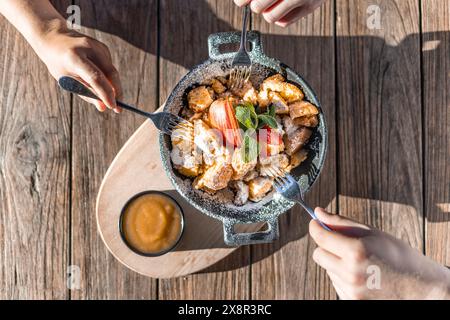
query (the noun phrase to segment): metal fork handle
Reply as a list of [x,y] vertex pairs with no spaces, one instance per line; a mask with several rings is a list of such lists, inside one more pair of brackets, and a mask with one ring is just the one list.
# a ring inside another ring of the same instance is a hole
[[149,118],[153,118],[154,114],[146,112],[137,108],[120,101],[116,100],[117,105],[124,109],[125,109],[143,116]]
[[[72,77],[64,76],[58,80],[59,85],[65,90],[79,95],[98,100],[102,100],[98,96],[82,83]],[[137,108],[120,101],[116,100],[116,104],[120,107],[124,109],[128,110],[148,118],[153,118],[153,114],[143,111]]]
[[313,209],[306,204],[303,200],[304,199],[295,199],[295,201],[301,205],[310,216],[312,219],[317,221],[325,230],[330,231],[334,231],[317,218],[316,214],[315,214]]
[[240,51],[242,50],[246,52],[247,52],[246,46],[247,40],[247,24],[249,9],[249,5],[245,6],[243,14],[243,22],[241,38],[240,45]]

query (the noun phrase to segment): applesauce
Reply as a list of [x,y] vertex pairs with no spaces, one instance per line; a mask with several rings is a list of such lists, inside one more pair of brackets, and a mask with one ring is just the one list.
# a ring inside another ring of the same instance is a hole
[[127,245],[137,253],[150,256],[163,254],[173,248],[177,243],[181,236],[183,229],[183,215],[180,207],[173,199],[164,193],[154,192],[145,192],[134,197],[128,202],[122,212],[120,224],[120,230],[123,238]]

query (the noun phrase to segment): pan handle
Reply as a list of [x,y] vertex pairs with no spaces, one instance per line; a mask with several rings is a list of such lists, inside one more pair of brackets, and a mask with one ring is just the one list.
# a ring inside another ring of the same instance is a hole
[[227,245],[232,246],[249,245],[251,244],[268,243],[278,239],[279,235],[278,219],[276,216],[275,218],[267,221],[268,229],[264,231],[262,231],[251,233],[237,233],[234,229],[234,225],[242,223],[236,220],[228,219],[223,219],[224,240]]
[[[223,53],[220,52],[220,46],[225,44],[240,43],[241,37],[241,32],[225,32],[212,34],[208,37],[209,57],[214,60],[222,60],[234,57],[235,52],[231,52]],[[264,56],[263,49],[261,41],[261,34],[256,31],[249,31],[247,34],[247,40],[252,43],[252,49],[249,53],[250,56]]]

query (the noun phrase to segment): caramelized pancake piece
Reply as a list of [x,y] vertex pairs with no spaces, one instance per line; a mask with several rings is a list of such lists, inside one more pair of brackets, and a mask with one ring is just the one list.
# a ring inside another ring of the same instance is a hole
[[195,151],[195,147],[192,135],[193,131],[191,128],[190,130],[184,129],[177,129],[172,132],[171,138],[172,144],[171,158],[174,165],[174,168],[182,174],[189,177],[195,177],[200,173],[200,169],[201,159]]
[[299,125],[295,124],[294,120],[289,116],[284,116],[282,119],[283,126],[284,130],[287,135],[291,135],[293,133],[299,128]]
[[267,108],[270,104],[271,102],[269,96],[269,91],[268,91],[263,90],[258,93],[257,99],[259,107],[263,109]]
[[204,121],[200,120],[194,120],[194,144],[199,150],[198,152],[202,154],[203,158],[203,163],[208,166],[213,165],[217,158],[222,158],[225,153],[225,149],[222,142],[222,135],[216,130],[210,128]]
[[301,149],[301,150],[292,155],[290,161],[289,165],[286,169],[288,172],[299,166],[299,165],[307,159],[308,152],[304,149]]
[[254,202],[258,202],[262,200],[268,192],[272,189],[273,181],[271,178],[263,177],[257,177],[249,182],[248,187],[249,185],[249,199]]
[[244,205],[248,200],[249,194],[249,186],[242,181],[233,181],[230,183],[230,187],[234,189],[236,192],[235,196],[234,201],[233,201],[235,205],[240,206]]
[[204,189],[216,191],[226,188],[228,184],[231,179],[233,172],[231,165],[224,161],[218,161],[212,166],[207,169],[200,177],[197,181],[194,181],[194,188],[199,189]]
[[287,103],[291,103],[295,102],[300,101],[304,98],[304,95],[300,88],[293,84],[286,82],[282,84],[282,88],[280,92],[279,90],[281,96],[285,99]]
[[283,89],[283,84],[285,80],[284,77],[279,74],[276,74],[272,76],[267,78],[263,81],[263,82],[260,87],[260,91],[270,91],[281,92]]
[[227,89],[223,84],[222,82],[217,79],[212,79],[211,82],[211,86],[215,93],[220,94],[226,91]]
[[247,91],[244,95],[242,99],[243,101],[253,103],[251,104],[256,105],[258,102],[258,94],[256,90],[253,87]]
[[260,163],[259,170],[261,176],[265,176],[272,177],[274,172],[275,173],[283,173],[289,165],[290,160],[286,154],[282,153],[283,154],[278,154],[273,156],[267,157],[263,159],[260,159]]
[[200,86],[191,90],[188,94],[188,100],[189,108],[193,110],[195,112],[202,112],[208,108],[214,100],[213,101],[214,94],[213,90],[208,88],[204,86]]
[[295,125],[309,127],[315,127],[319,124],[319,120],[317,115],[314,115],[310,116],[305,116],[294,119],[293,122]]
[[243,181],[248,182],[254,179],[259,176],[259,175],[258,171],[254,170],[253,170],[249,172],[243,177]]
[[291,118],[294,119],[301,117],[312,116],[317,115],[319,112],[318,108],[312,104],[306,101],[298,101],[300,102],[296,102],[289,105],[289,113]]
[[312,134],[312,130],[308,128],[304,127],[301,127],[291,134],[285,136],[285,147],[286,147],[285,151],[288,155],[292,155],[298,151],[307,143],[309,139]]
[[237,87],[230,88],[230,90],[232,93],[234,95],[240,98],[244,98],[245,95],[249,92],[254,92],[256,95],[256,92],[254,88],[252,83],[249,81],[245,81],[247,82],[244,82],[243,86],[239,88]]
[[243,153],[241,148],[237,148],[234,152],[232,158],[232,167],[234,172],[233,175],[232,179],[235,180],[241,180],[248,173],[254,169],[257,163],[257,158],[256,158],[251,161],[247,162],[246,163],[242,157],[242,153]]
[[275,92],[271,92],[270,91],[269,96],[271,103],[275,108],[275,113],[278,114],[289,114],[289,107],[287,103],[279,93]]

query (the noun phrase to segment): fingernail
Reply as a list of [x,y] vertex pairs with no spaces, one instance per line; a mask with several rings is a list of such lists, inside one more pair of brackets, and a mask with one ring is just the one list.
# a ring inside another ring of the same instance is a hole
[[100,112],[104,112],[106,109],[105,105],[100,102],[95,102],[94,104],[98,111]]
[[260,12],[262,11],[257,2],[251,2],[250,4],[250,8],[254,13],[258,14],[262,13]]
[[315,209],[316,215],[318,212],[319,216],[320,214],[324,215],[328,215],[329,213],[327,211],[320,207],[316,207]]

